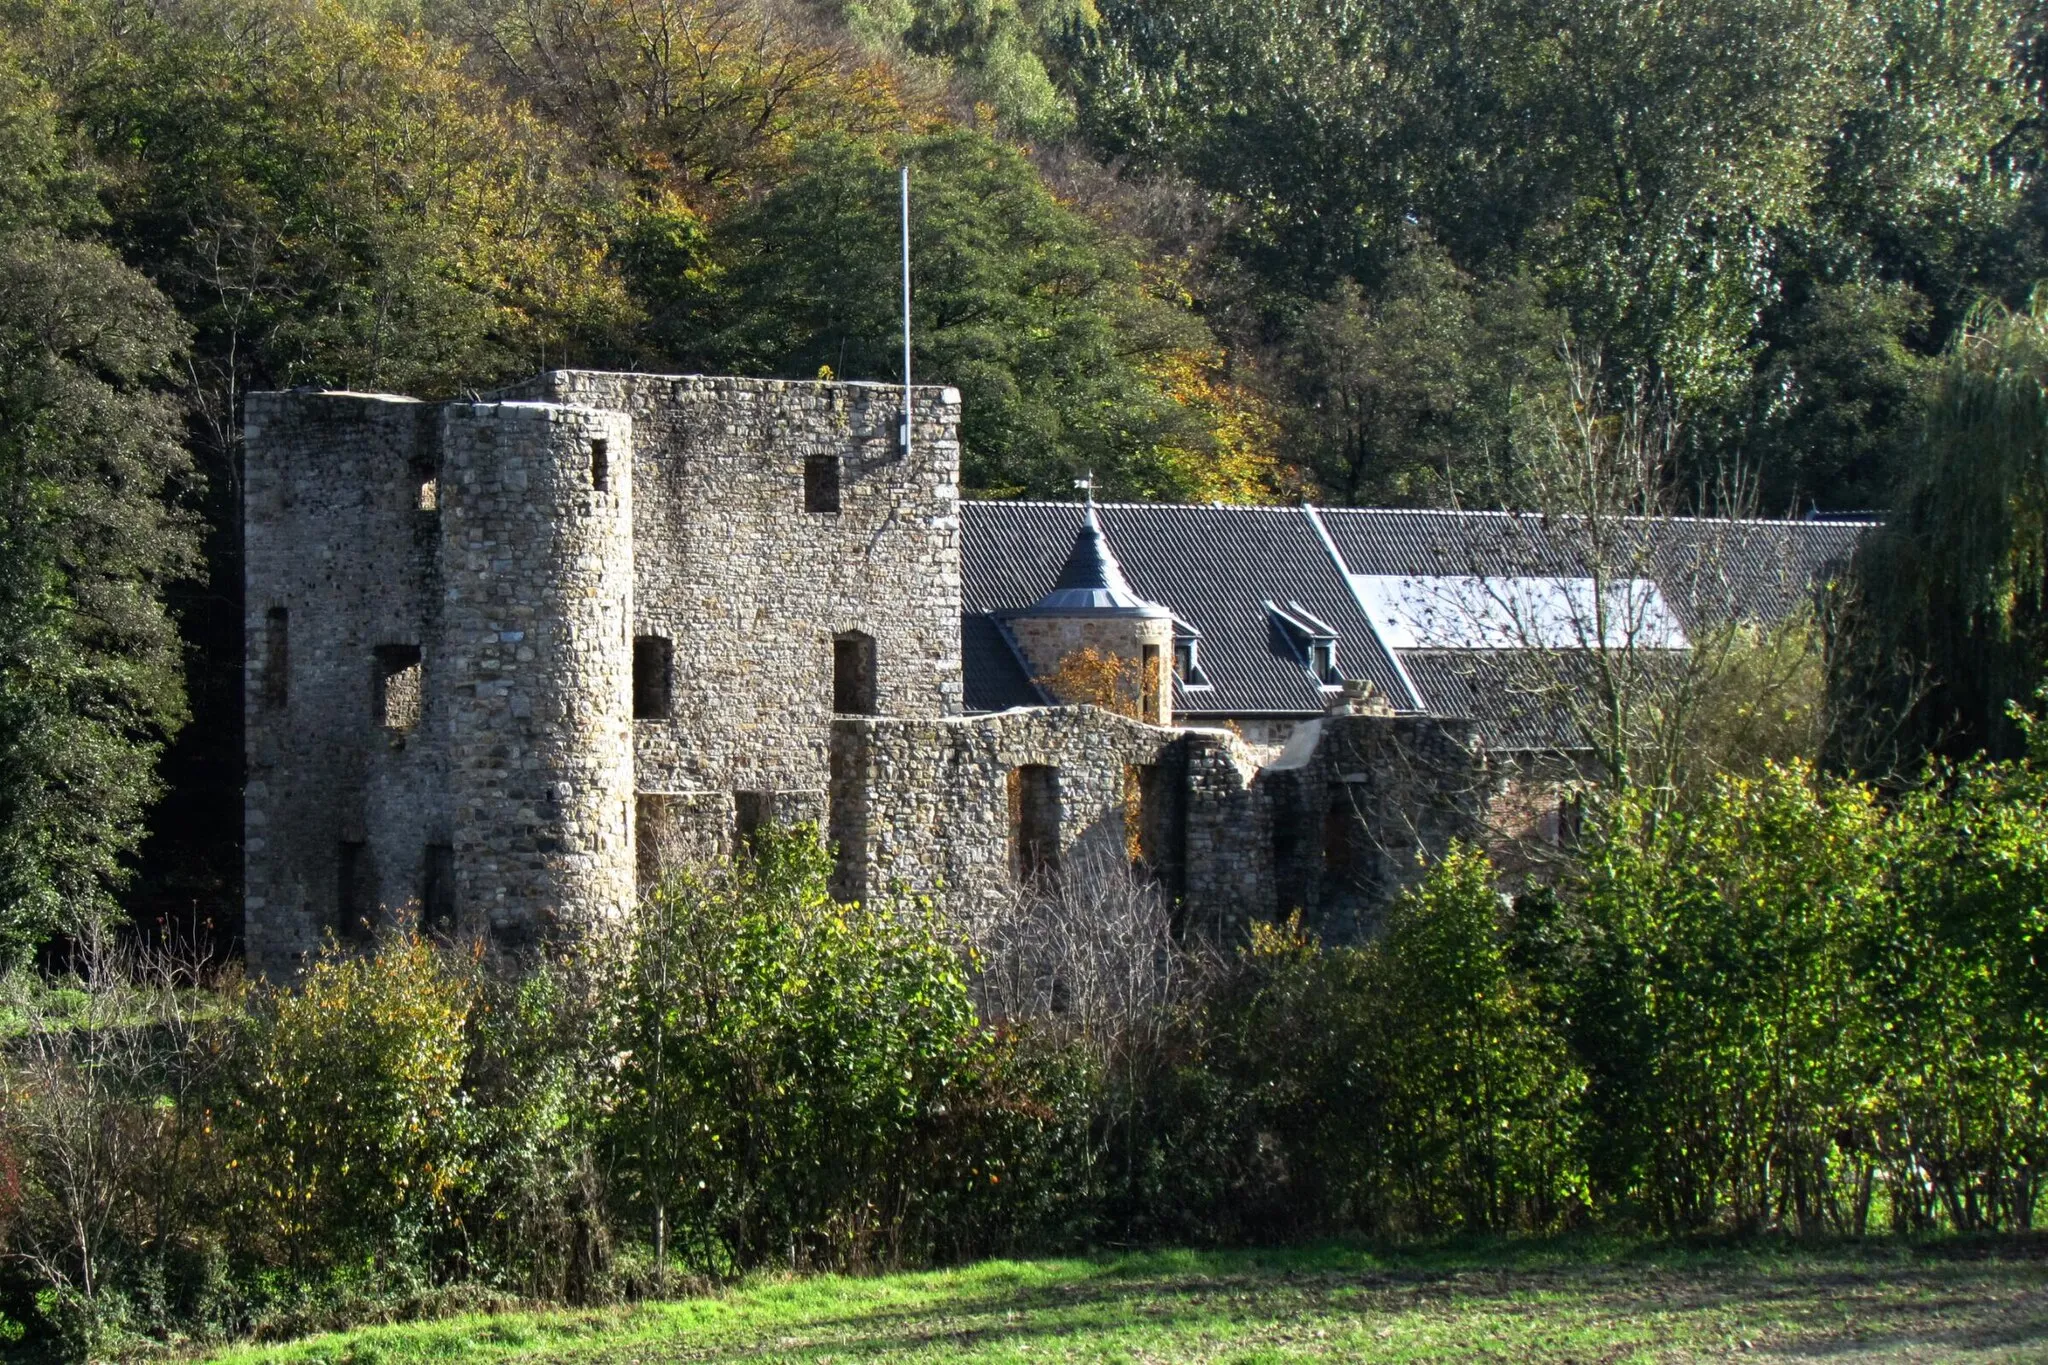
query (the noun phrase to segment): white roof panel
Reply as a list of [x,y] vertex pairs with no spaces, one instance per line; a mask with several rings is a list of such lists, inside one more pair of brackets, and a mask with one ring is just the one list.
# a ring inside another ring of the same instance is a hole
[[1683,629],[1655,581],[1640,578],[1612,579],[1451,575],[1352,575],[1353,582],[1384,643],[1392,649],[1590,649],[1604,640],[1607,648],[1684,649],[1690,646]]

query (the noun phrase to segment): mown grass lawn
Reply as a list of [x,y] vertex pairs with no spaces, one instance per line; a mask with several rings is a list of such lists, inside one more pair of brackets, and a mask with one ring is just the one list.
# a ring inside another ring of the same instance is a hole
[[1392,1251],[1337,1245],[1279,1252],[1160,1252],[1101,1258],[990,1262],[955,1270],[887,1276],[760,1279],[715,1295],[608,1311],[499,1314],[359,1330],[284,1345],[240,1348],[210,1358],[224,1362],[411,1362],[581,1361],[641,1365],[673,1361],[1259,1362],[1296,1360],[1589,1362],[1711,1359],[1941,1361],[2048,1361],[2048,1243],[2024,1242],[1791,1249],[1704,1249],[1576,1239]]

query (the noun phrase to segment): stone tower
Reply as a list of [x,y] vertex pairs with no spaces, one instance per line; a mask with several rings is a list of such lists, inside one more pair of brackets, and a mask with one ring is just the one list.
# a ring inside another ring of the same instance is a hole
[[572,930],[623,912],[635,897],[632,671],[633,572],[631,419],[619,412],[541,403],[451,404],[444,410],[440,484],[445,596],[438,663],[458,704],[449,708],[448,763],[456,902],[471,907],[499,941],[516,944],[538,931]]
[[262,971],[285,972],[331,934],[357,938],[408,906],[430,930],[484,932],[510,947],[631,908],[635,880],[631,714],[632,420],[623,413],[539,402],[426,405],[395,397],[346,393],[270,393],[248,399],[245,552],[249,655],[245,861],[248,953]]
[[1166,607],[1140,598],[1130,587],[1101,529],[1091,494],[1072,547],[1052,590],[1029,608],[1008,618],[1007,624],[1042,687],[1059,694],[1060,703],[1100,699],[1074,693],[1075,685],[1101,681],[1075,676],[1070,660],[1089,649],[1116,661],[1123,676],[1137,680],[1140,718],[1161,725],[1172,724],[1171,664],[1174,630],[1173,615]]

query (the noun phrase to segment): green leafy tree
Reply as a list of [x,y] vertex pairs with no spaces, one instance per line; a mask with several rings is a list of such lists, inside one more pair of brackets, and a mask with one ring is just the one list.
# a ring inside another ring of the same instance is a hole
[[1821,778],[1797,764],[1719,780],[1713,796],[1687,809],[1658,811],[1643,793],[1624,794],[1596,812],[1581,877],[1565,893],[1576,912],[1572,979],[1559,987],[1576,1053],[1589,1071],[1589,1158],[1597,1192],[1667,1227],[1698,1227],[1721,1221],[1752,1228],[1790,1224],[1804,1231],[1857,1232],[1867,1204],[1870,1151],[1836,1136],[1861,1121],[1876,1074],[1860,954],[1886,912],[1880,812],[1867,788]]
[[1543,307],[1533,282],[1521,277],[1482,287],[1458,270],[1434,244],[1419,240],[1395,263],[1382,290],[1370,297],[1346,279],[1329,300],[1306,310],[1289,346],[1287,366],[1298,396],[1296,432],[1307,437],[1313,466],[1328,494],[1346,503],[1432,504],[1448,497],[1487,505],[1500,499],[1499,473],[1523,463],[1523,449],[1536,435],[1546,406],[1564,387],[1559,348],[1569,329],[1564,317]]
[[18,958],[50,932],[108,912],[158,786],[154,768],[163,743],[186,719],[179,642],[163,603],[167,582],[197,569],[194,524],[174,500],[189,488],[190,462],[180,446],[179,407],[169,393],[188,335],[165,299],[107,248],[86,238],[98,213],[75,148],[59,131],[52,97],[0,42],[0,163],[8,167],[0,197],[0,954]]
[[2031,1227],[2048,1163],[2048,974],[2038,950],[2048,925],[2048,740],[2032,718],[2022,717],[2028,752],[2022,759],[1935,767],[1901,803],[1890,824],[1886,850],[1896,884],[1891,910],[1870,950],[1867,969],[1879,1014],[1870,1036],[1884,1064],[1884,1101],[1867,1130],[1888,1178],[1892,1223],[1901,1230]]
[[1374,993],[1385,999],[1385,1127],[1371,1139],[1388,1153],[1386,1200],[1412,1218],[1490,1228],[1545,1227],[1584,1203],[1586,1192],[1578,1142],[1579,1098],[1586,1079],[1510,958],[1502,901],[1487,857],[1472,848],[1454,848],[1391,909],[1381,938],[1368,948],[1375,969]]
[[[1313,353],[1326,326],[1310,310],[1349,289],[1362,316],[1400,321],[1417,299],[1403,264],[1415,235],[1440,243],[1454,268],[1484,283],[1526,277],[1567,320],[1578,351],[1602,357],[1606,402],[1645,393],[1681,411],[1691,482],[1741,466],[1774,512],[1811,499],[1829,506],[1866,505],[1883,494],[1883,466],[1910,432],[1917,361],[1940,347],[1976,293],[2021,294],[2040,271],[2028,190],[2043,164],[2021,60],[2030,11],[2016,0],[1937,6],[1833,0],[1689,0],[1683,4],[1364,3],[1360,0],[1110,2],[1098,24],[1071,28],[1064,65],[1088,141],[1141,175],[1186,176],[1210,193],[1227,226],[1196,288],[1220,329],[1254,355]],[[1416,412],[1439,412],[1443,386],[1469,382],[1446,319],[1423,312],[1409,322],[1439,331],[1430,373],[1411,371]],[[1363,488],[1401,487],[1405,453],[1397,447]],[[1292,425],[1312,433],[1325,412],[1311,401]],[[1326,489],[1345,497],[1349,482],[1323,472]]]
[[309,1273],[373,1259],[425,1265],[448,1226],[457,1196],[471,1174],[470,1107],[462,1087],[475,985],[463,964],[406,929],[384,935],[366,956],[328,944],[298,984],[263,1001],[244,1021],[248,1031],[238,1084],[224,1117],[243,1184],[249,1238],[261,1253]]
[[[1173,497],[1199,484],[1199,419],[1168,395],[1142,364],[1202,340],[1200,323],[1149,293],[1131,249],[1056,200],[1021,154],[978,131],[952,130],[905,142],[902,152],[912,169],[913,344],[916,375],[962,389],[963,478],[969,487],[992,492],[1058,493],[1092,467],[1110,488],[1127,495]],[[840,376],[885,378],[900,371],[900,274],[896,162],[871,146],[835,139],[809,147],[795,176],[716,227],[723,289],[667,329],[679,351],[708,319],[711,338],[686,352],[712,368],[807,377],[826,369]]]
[[2048,295],[2038,295],[2030,309],[2014,312],[1989,303],[1962,330],[1942,363],[1911,463],[1900,485],[1896,510],[1861,550],[1835,683],[1844,705],[1861,710],[1873,737],[1863,748],[1911,772],[1917,755],[1932,750],[1963,756],[1987,748],[1996,756],[2015,757],[2023,744],[2008,707],[2037,689],[2048,650],[2048,339]]

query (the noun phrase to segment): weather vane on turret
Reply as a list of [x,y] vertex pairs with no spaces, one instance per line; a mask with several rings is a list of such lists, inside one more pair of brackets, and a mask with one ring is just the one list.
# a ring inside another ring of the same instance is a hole
[[1086,505],[1092,510],[1094,505],[1093,494],[1095,483],[1091,469],[1085,477],[1073,481],[1073,486],[1077,489],[1084,490]]

